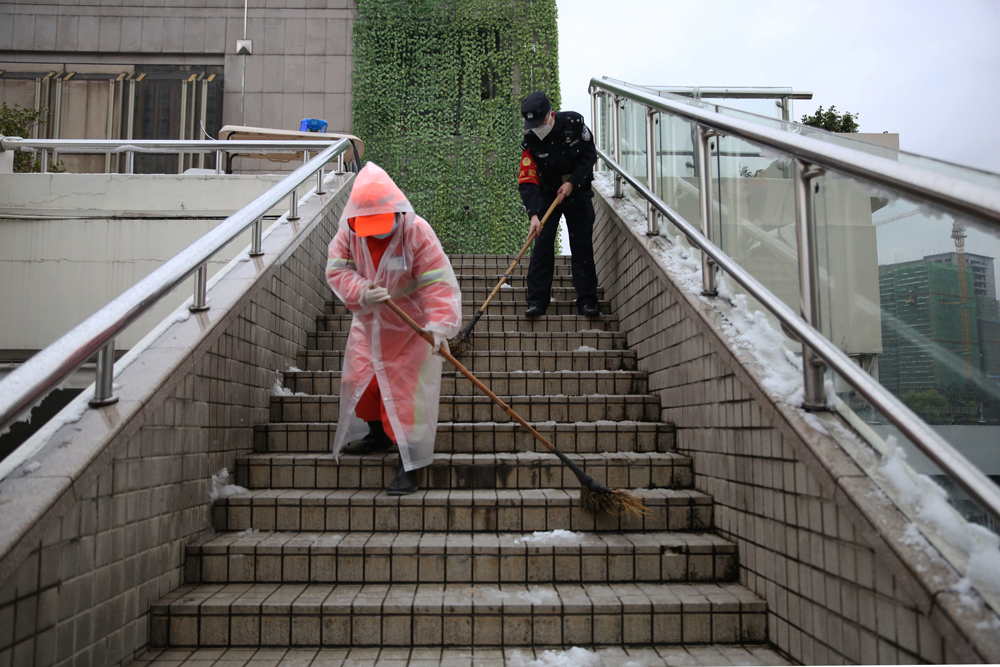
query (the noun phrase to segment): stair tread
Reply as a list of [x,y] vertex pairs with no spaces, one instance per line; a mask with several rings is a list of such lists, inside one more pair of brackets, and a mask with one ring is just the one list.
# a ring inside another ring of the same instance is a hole
[[[263,504],[283,506],[323,504],[337,506],[355,505],[406,506],[446,506],[507,507],[516,505],[535,506],[579,506],[580,489],[422,489],[410,495],[391,496],[383,489],[355,489],[253,489],[242,491],[216,501],[216,506]],[[713,500],[709,495],[694,489],[629,489],[630,493],[647,505],[708,504]]]
[[[546,462],[553,463],[559,460],[555,455],[547,452],[454,453],[435,452],[434,461],[467,465],[489,465],[501,462],[513,462],[521,464]],[[580,461],[585,465],[596,462],[624,462],[632,464],[639,464],[643,462],[669,462],[673,464],[692,461],[689,456],[672,452],[609,452],[583,453],[565,452],[564,455],[571,460]],[[321,461],[336,464],[337,459],[330,453],[256,453],[237,457],[237,461],[266,460],[274,462],[286,461],[290,464],[306,464],[317,461]],[[341,465],[355,462],[360,465],[369,463],[380,464],[386,459],[397,460],[398,455],[394,452],[379,454],[372,454],[364,456],[340,455]]]
[[766,613],[766,602],[739,583],[719,582],[679,583],[561,583],[543,584],[507,583],[470,585],[465,583],[378,584],[328,584],[324,585],[264,583],[240,584],[185,584],[152,605],[151,614],[194,615],[218,613],[350,614],[354,615],[427,614],[510,613],[556,614],[601,612],[668,613],[692,612],[743,613]]
[[191,543],[187,548],[188,553],[217,554],[251,553],[274,554],[324,554],[347,551],[357,553],[428,553],[449,554],[490,553],[515,554],[556,552],[567,555],[578,553],[598,554],[611,553],[659,554],[662,549],[675,549],[679,553],[735,553],[735,544],[712,533],[672,532],[630,532],[618,533],[570,532],[562,534],[551,532],[511,533],[381,532],[354,531],[342,533],[277,531],[241,531],[211,535]]
[[[255,664],[254,660],[264,661],[268,664],[284,664],[285,660],[316,667],[342,667],[346,665],[370,665],[374,667],[404,667],[408,664],[426,666],[444,664],[470,666],[481,663],[502,667],[522,666],[536,658],[540,661],[552,656],[549,651],[560,657],[568,647],[539,645],[504,649],[495,647],[469,646],[421,647],[290,648],[229,649],[238,661],[232,665]],[[599,654],[603,667],[666,667],[670,665],[769,665],[782,666],[791,664],[767,644],[709,644],[627,647],[619,645],[588,645],[587,650]],[[131,664],[137,667],[203,667],[228,664],[217,661],[221,649],[175,649],[150,649]]]

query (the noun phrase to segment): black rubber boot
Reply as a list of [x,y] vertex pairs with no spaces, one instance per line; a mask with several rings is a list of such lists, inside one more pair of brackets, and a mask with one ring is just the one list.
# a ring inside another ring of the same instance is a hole
[[374,421],[370,422],[366,422],[369,427],[369,433],[361,440],[344,448],[341,453],[351,455],[363,455],[386,451],[393,447],[393,442],[385,432],[381,421]]
[[417,476],[417,470],[405,471],[401,462],[400,464],[397,473],[387,490],[387,494],[391,496],[407,495],[416,492],[419,488]]

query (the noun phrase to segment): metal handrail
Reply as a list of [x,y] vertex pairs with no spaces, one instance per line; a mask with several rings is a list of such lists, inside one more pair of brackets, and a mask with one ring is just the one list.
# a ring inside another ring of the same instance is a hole
[[[110,404],[116,400],[111,393],[114,356],[114,341],[128,326],[190,276],[196,274],[195,298],[191,310],[207,310],[205,295],[208,261],[249,227],[254,226],[251,254],[260,254],[261,222],[264,214],[288,196],[297,204],[297,189],[308,179],[317,174],[317,193],[322,194],[321,180],[324,166],[352,145],[346,137],[329,145],[316,156],[133,286],[59,339],[36,354],[0,382],[0,433],[7,428],[98,352],[97,378],[94,406]],[[322,148],[323,142],[310,142],[313,150]]]
[[61,153],[123,153],[127,152],[148,153],[192,153],[222,151],[230,152],[295,153],[305,151],[314,151],[326,142],[315,140],[296,140],[280,141],[258,140],[134,140],[116,139],[112,140],[100,139],[29,139],[5,136],[0,138],[0,150],[19,150],[24,151],[47,150],[55,150]]
[[877,156],[790,132],[771,128],[650,93],[627,84],[620,84],[604,78],[592,78],[591,89],[599,89],[709,128],[718,133],[738,138],[792,155],[812,165],[828,169],[934,204],[958,215],[982,219],[1000,227],[1000,191]]
[[879,384],[830,341],[741,267],[695,227],[664,202],[652,194],[649,189],[617,163],[606,153],[598,147],[597,154],[605,163],[673,224],[682,231],[690,242],[698,248],[764,306],[807,348],[851,385],[875,407],[927,456],[945,472],[974,501],[995,519],[1000,521],[1000,488],[988,478],[946,440],[939,435],[897,398]]

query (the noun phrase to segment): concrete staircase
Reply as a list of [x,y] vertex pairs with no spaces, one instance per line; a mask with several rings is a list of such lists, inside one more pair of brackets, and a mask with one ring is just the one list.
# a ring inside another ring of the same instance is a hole
[[[204,647],[337,647],[345,657],[349,651],[409,650],[417,651],[472,650],[523,650],[529,658],[544,647],[607,647],[605,664],[623,664],[642,646],[647,666],[696,644],[714,644],[712,664],[724,664],[725,648],[735,662],[775,664],[782,659],[766,647],[766,604],[735,581],[738,564],[734,545],[712,534],[712,498],[692,488],[691,460],[675,452],[672,426],[659,422],[660,407],[613,317],[595,320],[577,316],[567,257],[558,258],[552,304],[545,319],[524,319],[525,282],[515,276],[479,322],[473,348],[460,359],[501,397],[599,481],[613,488],[630,488],[652,511],[644,518],[593,517],[579,508],[579,485],[574,476],[461,375],[445,367],[435,461],[423,474],[419,493],[391,498],[383,492],[395,473],[396,454],[332,459],[344,345],[351,317],[342,305],[331,301],[284,384],[292,394],[272,397],[270,423],[257,427],[254,454],[237,459],[236,482],[250,490],[215,503],[215,534],[187,547],[187,584],[152,606],[151,641],[155,647]],[[466,318],[480,306],[512,258],[461,255],[452,260],[462,286]],[[534,535],[534,531],[574,531],[576,535]]]

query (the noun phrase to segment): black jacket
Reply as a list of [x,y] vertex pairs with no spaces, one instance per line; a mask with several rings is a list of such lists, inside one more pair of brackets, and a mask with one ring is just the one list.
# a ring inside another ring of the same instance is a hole
[[586,126],[582,115],[575,112],[556,112],[554,126],[544,140],[539,140],[533,132],[528,132],[523,139],[519,175],[519,192],[529,217],[543,215],[558,188],[567,180],[573,183],[573,192],[569,199],[575,199],[579,196],[591,196],[591,184],[597,156],[592,134]]

